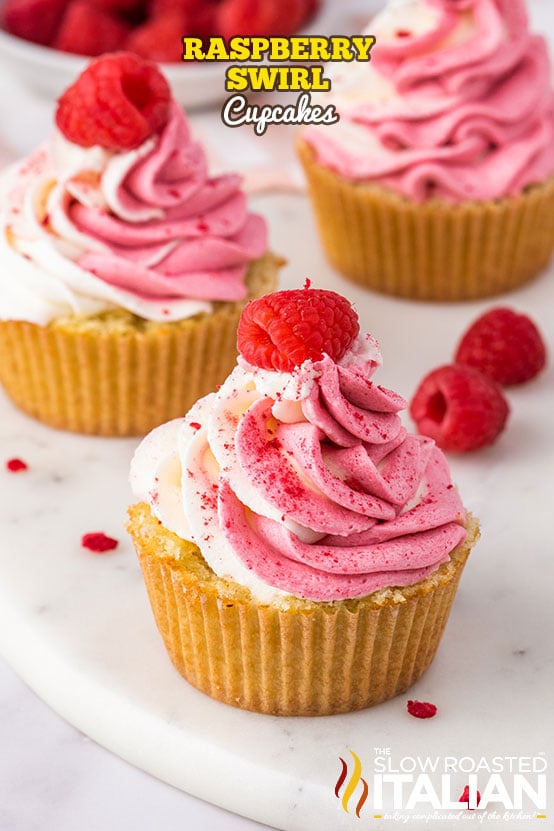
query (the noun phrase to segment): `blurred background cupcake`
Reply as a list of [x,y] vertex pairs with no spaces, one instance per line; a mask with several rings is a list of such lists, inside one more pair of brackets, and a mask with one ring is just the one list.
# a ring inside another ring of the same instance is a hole
[[162,422],[186,412],[193,402],[223,381],[235,362],[237,324],[244,302],[274,288],[280,261],[267,251],[267,227],[262,217],[249,212],[238,175],[209,176],[203,149],[193,141],[185,115],[172,99],[168,84],[156,66],[127,52],[99,57],[60,98],[56,114],[56,129],[49,143],[8,169],[3,177],[0,223],[0,380],[10,398],[23,411],[56,428],[102,435],[140,435]]
[[430,300],[464,300],[494,295],[524,285],[547,265],[554,247],[554,104],[546,42],[542,37],[530,35],[524,0],[395,0],[371,21],[367,32],[376,36],[370,64],[348,64],[340,69],[330,94],[342,118],[335,126],[303,128],[298,146],[324,248],[331,264],[347,278],[375,290],[402,297]]

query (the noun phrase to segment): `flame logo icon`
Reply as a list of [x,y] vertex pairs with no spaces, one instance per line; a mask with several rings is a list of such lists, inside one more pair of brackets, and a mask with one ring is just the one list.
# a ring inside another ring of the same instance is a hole
[[355,814],[359,819],[362,808],[366,801],[368,794],[368,785],[365,779],[362,778],[362,765],[360,759],[354,751],[350,750],[352,756],[354,761],[354,767],[351,775],[347,783],[341,798],[340,793],[348,774],[348,765],[342,757],[338,757],[341,763],[342,769],[335,786],[335,796],[341,799],[341,803],[345,812],[348,813],[348,805],[359,783],[363,786],[362,793],[356,805]]

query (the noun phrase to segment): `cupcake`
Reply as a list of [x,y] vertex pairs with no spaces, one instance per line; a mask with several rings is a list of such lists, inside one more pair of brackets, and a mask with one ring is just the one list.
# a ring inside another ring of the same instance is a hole
[[155,65],[127,53],[115,53],[92,63],[58,101],[55,130],[49,142],[3,174],[0,226],[0,381],[11,400],[26,413],[56,428],[106,436],[143,435],[157,425],[187,412],[190,406],[227,377],[236,360],[236,326],[245,302],[275,288],[279,260],[269,252],[265,220],[249,211],[238,175],[209,176],[204,151],[192,138],[185,115],[171,97],[168,83]]
[[213,698],[248,710],[281,715],[327,715],[370,707],[405,691],[428,668],[437,650],[466,560],[478,535],[477,522],[465,512],[443,454],[429,438],[407,433],[398,414],[406,406],[402,397],[370,380],[382,359],[372,335],[360,335],[357,317],[349,302],[334,292],[307,288],[275,293],[247,304],[238,326],[238,364],[219,390],[198,401],[186,416],[159,427],[142,440],[132,461],[131,482],[137,503],[131,507],[128,528],[137,551],[156,622],[172,662],[188,682]]
[[339,74],[330,93],[341,119],[333,126],[303,128],[298,146],[323,244],[330,263],[347,278],[373,290],[411,299],[457,301],[486,297],[517,288],[536,276],[548,264],[554,245],[554,98],[551,86],[551,68],[544,38],[530,34],[523,0],[395,0],[371,21],[369,30],[376,38],[370,64],[347,64]]

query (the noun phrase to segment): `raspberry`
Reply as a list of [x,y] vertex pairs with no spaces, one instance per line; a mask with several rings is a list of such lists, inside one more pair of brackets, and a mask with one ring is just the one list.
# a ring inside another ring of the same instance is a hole
[[63,18],[52,46],[61,51],[82,55],[95,56],[118,49],[126,36],[129,28],[126,24],[112,13],[101,8],[91,7],[89,0],[78,0],[70,4]]
[[500,307],[492,309],[477,319],[461,339],[454,359],[457,363],[475,367],[501,385],[512,385],[522,383],[535,377],[546,365],[546,348],[540,333],[533,321],[526,315],[520,314],[509,308]]
[[103,553],[117,548],[118,544],[117,540],[108,536],[102,532],[91,532],[83,535],[81,541],[81,546],[96,553]]
[[[178,12],[184,15],[187,24],[186,33],[183,29],[183,34],[204,38],[218,34],[217,23],[219,0],[152,0],[149,7],[150,19],[161,18]],[[180,51],[178,60],[181,60],[182,56]]]
[[2,25],[10,33],[29,41],[44,45],[48,45],[52,42],[66,6],[66,0],[8,0],[3,4],[2,19]]
[[22,460],[18,458],[11,458],[6,463],[6,469],[10,472],[15,473],[25,471],[28,469],[27,463]]
[[56,115],[56,125],[68,140],[84,147],[99,145],[108,150],[127,150],[139,146],[151,135],[162,128],[168,119],[171,95],[168,83],[156,66],[130,53],[122,52],[104,56],[90,63],[74,84],[68,88],[59,100]]
[[407,705],[407,710],[409,714],[417,718],[424,719],[431,718],[435,716],[437,712],[437,706],[429,702],[422,702],[414,700],[408,700]]
[[145,4],[144,0],[90,0],[90,4],[98,8],[102,8],[111,12],[116,13],[124,14],[132,16],[144,16]]
[[493,443],[504,429],[509,413],[509,407],[499,387],[494,382],[475,369],[459,365],[445,365],[434,370],[423,379],[413,397],[410,407],[410,413],[420,432],[434,439],[438,446],[447,451],[460,452],[475,450]]
[[227,0],[219,6],[218,21],[218,29],[225,38],[230,38],[237,35],[248,36],[277,36],[290,34],[298,28],[304,20],[308,11],[309,7],[304,0],[281,0],[280,4],[262,3],[257,0]]
[[[466,785],[461,795],[458,800],[459,803],[466,803],[469,809],[469,800],[470,792],[469,785]],[[476,805],[478,806],[481,799],[481,794],[477,789],[476,794]],[[472,808],[469,810],[474,810]]]
[[127,39],[124,45],[126,49],[151,60],[162,62],[179,62],[182,58],[182,38],[190,33],[188,20],[184,12],[174,11],[150,19],[134,30]]
[[266,369],[289,372],[307,360],[320,360],[325,352],[335,361],[339,360],[352,344],[359,331],[358,317],[347,299],[332,291],[315,289],[301,289],[276,292],[248,303],[242,313],[238,328],[237,345],[241,354],[250,364]]

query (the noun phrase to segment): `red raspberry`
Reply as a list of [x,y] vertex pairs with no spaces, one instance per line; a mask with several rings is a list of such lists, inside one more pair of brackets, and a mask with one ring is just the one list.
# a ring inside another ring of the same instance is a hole
[[276,292],[248,303],[242,313],[238,328],[237,345],[242,356],[252,365],[267,369],[289,372],[307,360],[319,360],[325,351],[334,361],[338,361],[352,344],[359,331],[358,317],[347,299],[332,291],[313,289],[302,289]]
[[504,429],[509,413],[509,406],[497,384],[472,367],[456,365],[445,365],[434,370],[424,378],[414,395],[410,407],[410,413],[420,432],[434,439],[438,446],[447,451],[460,452],[475,450],[493,443]]
[[539,331],[531,319],[527,316],[516,312],[509,308],[500,307],[492,309],[477,319],[462,338],[458,347],[455,358],[456,363],[472,366],[502,385],[510,385],[522,383],[535,377],[546,365],[546,347]]
[[187,30],[185,34],[203,38],[207,38],[218,34],[218,28],[217,19],[219,2],[212,0],[153,0],[150,6],[150,18],[158,18],[178,11],[186,15],[187,25]]
[[168,118],[171,95],[168,83],[156,66],[132,54],[123,52],[104,56],[91,63],[72,86],[68,88],[59,100],[56,115],[56,124],[68,140],[84,147],[99,145],[109,150],[127,150],[138,146],[154,133],[164,126]]
[[297,30],[305,18],[308,10],[305,0],[283,0],[278,4],[262,3],[257,0],[227,0],[219,6],[218,21],[218,29],[225,38],[230,38],[237,35],[246,36],[276,36],[287,35]]
[[69,6],[62,20],[57,35],[53,41],[52,46],[61,51],[82,55],[95,56],[118,49],[126,37],[129,30],[129,26],[113,14],[101,8],[91,7],[89,0],[75,0]]
[[408,700],[407,705],[407,710],[409,714],[417,718],[424,719],[431,718],[435,716],[437,712],[437,706],[429,702],[422,702],[415,700]]
[[150,60],[161,62],[177,62],[181,60],[183,50],[182,37],[190,34],[190,27],[186,14],[178,11],[174,11],[150,19],[134,30],[127,39],[124,45],[126,49]]
[[144,16],[145,8],[146,5],[145,0],[90,0],[90,5],[107,10],[114,13],[126,14],[132,16]]
[[2,19],[2,26],[10,33],[29,41],[45,45],[50,45],[54,37],[66,6],[66,0],[8,0],[3,4]]

